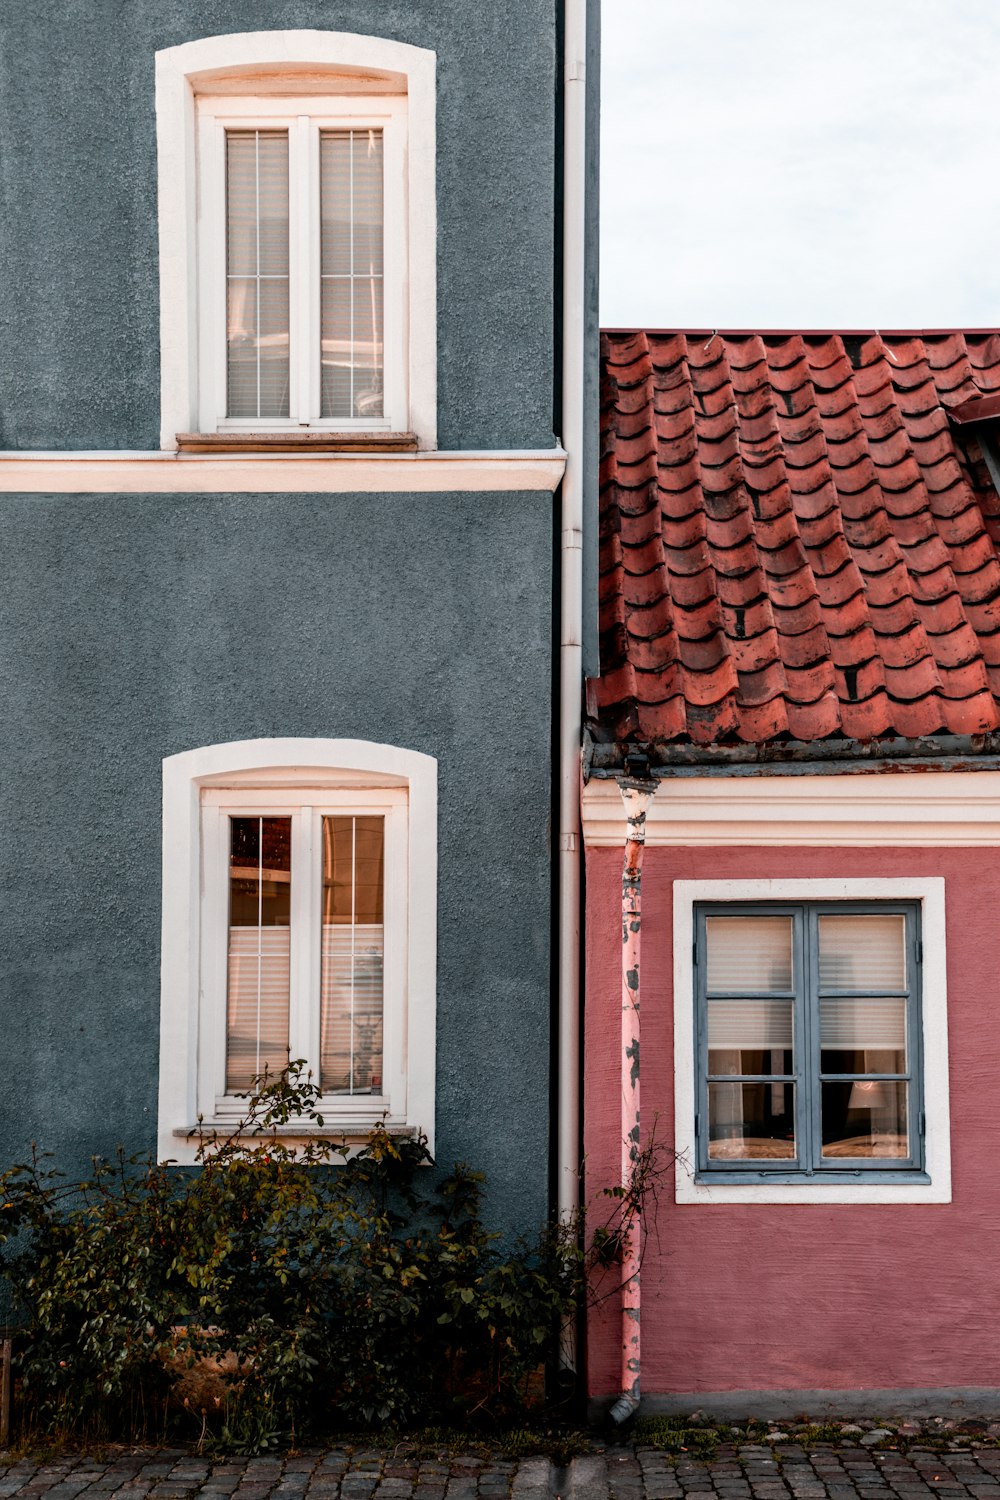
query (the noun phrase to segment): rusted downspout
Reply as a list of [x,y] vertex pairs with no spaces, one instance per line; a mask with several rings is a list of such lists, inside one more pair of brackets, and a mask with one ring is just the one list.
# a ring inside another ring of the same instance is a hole
[[637,1411],[641,1394],[641,1292],[640,1280],[642,1229],[637,1207],[628,1199],[641,1149],[640,1057],[641,880],[647,809],[656,789],[656,782],[623,777],[619,783],[627,818],[622,887],[621,1130],[620,1186],[622,1190],[623,1232],[621,1247],[621,1394],[609,1412],[613,1421],[622,1423]]

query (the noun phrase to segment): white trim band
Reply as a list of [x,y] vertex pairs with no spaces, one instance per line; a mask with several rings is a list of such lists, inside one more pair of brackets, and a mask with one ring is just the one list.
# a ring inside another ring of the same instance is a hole
[[152,451],[0,452],[0,493],[394,493],[554,491],[562,480],[566,459],[562,448],[543,450],[516,450],[496,453],[472,451],[384,454],[273,454],[212,456]]
[[[997,846],[1000,842],[1000,771],[965,772],[877,772],[873,766],[871,774],[746,777],[664,778],[646,816],[646,846],[701,847],[717,846],[944,847]],[[583,824],[586,846],[620,848],[625,838],[625,820],[616,781],[591,781],[583,792]]]

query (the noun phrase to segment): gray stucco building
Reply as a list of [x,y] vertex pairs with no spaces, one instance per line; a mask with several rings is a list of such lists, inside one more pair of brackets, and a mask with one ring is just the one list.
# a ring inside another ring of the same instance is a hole
[[562,155],[561,6],[530,0],[474,8],[449,0],[221,0],[8,8],[0,21],[0,612],[2,895],[0,1161],[22,1160],[35,1139],[70,1173],[117,1146],[183,1156],[195,1116],[225,1120],[248,1073],[291,1052],[315,1068],[337,1129],[360,1134],[375,1117],[428,1132],[442,1164],[463,1158],[489,1174],[489,1217],[513,1233],[533,1230],[550,1205],[553,1050],[556,615],[559,561]]

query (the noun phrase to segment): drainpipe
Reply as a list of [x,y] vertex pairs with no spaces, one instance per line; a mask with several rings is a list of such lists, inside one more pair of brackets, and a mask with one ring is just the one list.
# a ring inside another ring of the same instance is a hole
[[[564,0],[563,306],[562,311],[562,442],[568,458],[561,490],[561,598],[559,692],[559,871],[557,1207],[561,1218],[570,1218],[579,1208],[581,1155],[580,1142],[580,798],[582,719],[583,511],[585,229],[587,0]],[[564,1350],[565,1363],[574,1364],[573,1355]]]
[[623,1423],[638,1410],[641,1393],[641,1287],[640,1283],[642,1228],[637,1205],[628,1201],[641,1148],[640,1081],[640,965],[641,943],[641,880],[647,810],[657,783],[624,777],[618,781],[625,808],[626,828],[622,885],[622,1004],[621,1027],[621,1154],[620,1183],[625,1220],[621,1251],[621,1393],[609,1412],[614,1422]]

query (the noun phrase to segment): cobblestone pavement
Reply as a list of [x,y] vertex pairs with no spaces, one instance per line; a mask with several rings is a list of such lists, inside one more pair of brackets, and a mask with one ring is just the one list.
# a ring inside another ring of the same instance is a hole
[[1000,1499],[1000,1449],[985,1446],[941,1453],[917,1446],[908,1451],[871,1451],[863,1446],[793,1443],[771,1446],[722,1446],[710,1461],[643,1447],[599,1448],[560,1469],[544,1458],[510,1459],[439,1455],[432,1459],[391,1451],[340,1450],[285,1458],[258,1458],[209,1462],[178,1451],[137,1452],[103,1461],[84,1455],[44,1461],[23,1459],[0,1464],[0,1500],[106,1500],[289,1500],[532,1500],[761,1500],[987,1500]]

